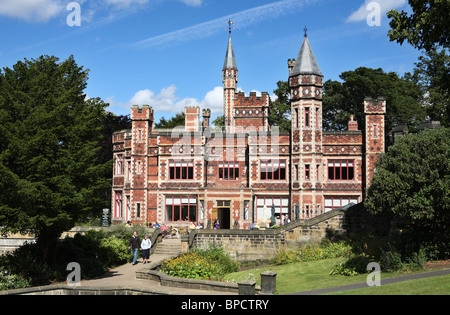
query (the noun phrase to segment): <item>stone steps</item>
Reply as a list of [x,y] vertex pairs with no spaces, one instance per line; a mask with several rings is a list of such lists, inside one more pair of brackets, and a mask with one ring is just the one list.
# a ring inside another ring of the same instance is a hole
[[164,240],[160,243],[156,244],[156,246],[155,250],[153,254],[159,255],[172,256],[176,256],[181,254],[182,253],[182,249],[181,240],[177,239],[162,239]]

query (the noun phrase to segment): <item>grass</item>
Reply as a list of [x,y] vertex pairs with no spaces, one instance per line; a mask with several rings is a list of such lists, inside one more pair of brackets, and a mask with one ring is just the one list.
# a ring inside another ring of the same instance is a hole
[[450,275],[444,275],[446,276],[432,277],[423,279],[411,280],[387,285],[383,285],[379,287],[366,288],[362,289],[339,292],[333,293],[333,295],[450,295]]
[[[289,293],[313,290],[340,286],[349,284],[366,282],[367,278],[367,274],[358,275],[349,277],[340,275],[328,275],[334,265],[345,260],[344,258],[331,258],[322,260],[296,263],[277,266],[267,266],[249,270],[228,274],[225,278],[226,281],[239,282],[251,278],[255,279],[258,285],[260,285],[260,273],[269,270],[277,273],[277,294]],[[439,282],[441,280],[432,278],[413,281],[419,281],[416,286],[416,290],[408,285],[407,287],[411,289],[411,294],[417,294],[413,292],[430,292],[427,294],[441,294],[439,293],[449,294],[449,290],[448,277],[446,277],[447,283]],[[398,293],[408,292],[405,288],[405,283],[399,283],[392,288],[392,291],[386,291],[378,294],[398,294],[396,293],[389,293],[398,290]],[[405,275],[399,272],[384,272],[381,279],[403,275]],[[352,294],[377,294],[378,291],[369,290],[366,292],[357,292]],[[369,288],[367,289],[386,290],[390,290],[387,285],[376,288]],[[425,283],[428,288],[423,288],[421,281]],[[433,285],[433,280],[438,283]],[[436,290],[432,287],[436,284]],[[349,292],[343,292],[344,295]]]

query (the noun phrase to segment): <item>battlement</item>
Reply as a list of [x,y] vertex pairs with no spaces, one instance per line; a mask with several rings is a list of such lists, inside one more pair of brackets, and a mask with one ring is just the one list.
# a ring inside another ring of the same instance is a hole
[[364,101],[364,112],[367,114],[385,114],[386,112],[386,99],[383,97],[378,97],[378,99],[374,100],[370,97],[366,97]]
[[270,98],[268,93],[267,92],[263,92],[262,91],[261,96],[257,96],[257,92],[250,92],[249,96],[246,96],[244,92],[239,92],[235,94],[235,107],[242,106],[256,106],[254,107],[266,106]]
[[131,108],[131,119],[134,120],[147,120],[154,121],[154,112],[153,108],[148,105],[142,105],[144,106],[140,107],[137,105],[133,105]]

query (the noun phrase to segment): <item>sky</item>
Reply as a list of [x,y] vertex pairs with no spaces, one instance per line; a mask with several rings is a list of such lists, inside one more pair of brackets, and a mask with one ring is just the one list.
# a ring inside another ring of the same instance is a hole
[[0,0],[0,68],[11,67],[20,60],[37,58],[42,55],[56,56],[62,61],[73,55],[77,63],[90,71],[86,93],[88,97],[98,97],[110,104],[107,110],[119,115],[128,115],[132,105],[149,105],[154,108],[156,122],[162,117],[169,118],[184,110],[185,105],[211,109],[213,121],[223,110],[222,70],[228,42],[228,20],[234,20],[232,37],[239,75],[238,88],[245,92],[267,92],[272,95],[278,81],[288,79],[287,59],[298,57],[306,25],[309,40],[325,80],[340,80],[339,75],[345,71],[352,71],[359,67],[381,68],[386,72],[396,72],[401,76],[406,72],[411,72],[421,53],[408,45],[390,42],[387,34],[390,28],[386,12],[392,9],[411,11],[406,0],[113,0]]

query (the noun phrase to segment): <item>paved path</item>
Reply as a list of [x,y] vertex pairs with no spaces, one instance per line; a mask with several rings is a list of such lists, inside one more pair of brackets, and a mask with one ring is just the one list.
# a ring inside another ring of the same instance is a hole
[[[130,263],[111,270],[102,276],[95,279],[81,281],[81,287],[123,288],[143,289],[155,292],[155,294],[182,295],[227,295],[227,292],[222,292],[190,289],[166,287],[160,285],[159,281],[136,279],[136,271],[146,268],[148,265],[142,263],[142,259],[138,259],[138,264],[134,266]],[[153,263],[161,262],[165,259],[170,258],[166,255],[155,254],[150,256],[150,262]]]
[[[422,273],[403,276],[391,278],[381,279],[381,285],[391,284],[411,280],[421,279],[430,277],[441,276],[450,274],[450,269],[444,269],[442,270],[434,271]],[[331,293],[352,290],[366,288],[368,287],[367,283],[358,283],[356,284],[352,284],[343,286],[307,291],[292,293],[286,295],[313,295]]]

